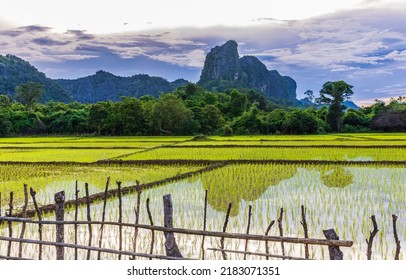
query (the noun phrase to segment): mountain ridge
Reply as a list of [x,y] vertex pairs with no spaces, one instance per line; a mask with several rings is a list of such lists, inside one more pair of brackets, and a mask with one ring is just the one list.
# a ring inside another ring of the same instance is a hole
[[28,62],[16,56],[9,54],[5,56],[0,55],[0,93],[13,97],[14,95],[15,87],[21,84],[29,82],[34,82],[42,84],[44,87],[44,92],[40,100],[42,102],[52,101],[69,102],[73,100],[68,91],[67,91],[61,86],[53,80],[49,78]]
[[74,79],[60,79],[54,80],[70,92],[75,100],[85,103],[93,103],[101,101],[119,101],[122,96],[135,97],[140,97],[144,95],[150,95],[158,97],[160,93],[164,92],[164,93],[173,91],[178,87],[189,83],[185,79],[180,79],[170,82],[163,78],[159,77],[150,76],[146,74],[137,74],[132,76],[126,77],[117,76],[111,73],[99,69],[95,74],[80,78]]
[[294,79],[288,76],[281,76],[277,70],[268,70],[266,66],[255,56],[246,56],[240,57],[238,51],[238,46],[237,42],[233,40],[229,40],[222,45],[214,47],[206,56],[203,69],[199,81],[196,83],[208,90],[221,91],[232,88],[247,88],[256,90],[261,92],[270,100],[284,101],[297,103],[296,94],[297,85]]
[[[44,93],[40,101],[45,102],[51,101],[64,102],[78,101],[84,103],[95,103],[101,101],[120,101],[122,96],[139,97],[146,95],[151,95],[157,97],[162,93],[172,92],[178,87],[186,85],[188,81],[183,79],[179,79],[172,82],[160,77],[156,77],[145,74],[137,74],[127,77],[118,76],[103,70],[99,70],[95,74],[75,79],[51,79],[37,69],[28,62],[16,56],[10,55],[0,56],[0,93],[4,93],[13,98],[15,87],[25,82],[36,82],[44,85]],[[283,104],[298,104],[296,97],[296,81],[289,76],[281,76],[277,70],[269,70],[256,56],[244,56],[240,58],[238,51],[238,45],[236,41],[230,40],[220,46],[216,46],[207,54],[200,78],[197,84],[210,91],[224,91],[234,88],[252,89],[262,93],[270,100]]]

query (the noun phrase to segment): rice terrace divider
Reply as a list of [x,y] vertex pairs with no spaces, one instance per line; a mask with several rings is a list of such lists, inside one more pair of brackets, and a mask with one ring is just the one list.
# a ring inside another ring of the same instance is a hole
[[[121,194],[126,194],[137,191],[150,188],[175,181],[191,177],[191,176],[205,172],[212,171],[212,170],[226,166],[229,163],[225,162],[219,162],[209,165],[195,171],[179,174],[173,177],[167,178],[161,180],[143,184],[139,184],[139,182],[135,185],[125,187],[121,189]],[[72,207],[77,204],[82,205],[87,203],[87,199],[91,203],[102,199],[104,200],[108,198],[115,197],[118,195],[118,189],[111,189],[107,192],[102,192],[90,195],[89,197],[82,197],[75,200],[66,201],[65,204],[66,207]],[[44,213],[55,211],[55,204],[49,204],[40,207],[39,210]],[[26,217],[34,217],[37,211],[33,210],[27,210],[25,214]],[[13,217],[23,217],[25,213],[22,212],[13,214]]]
[[[323,231],[327,239],[284,237],[281,230],[280,236],[268,236],[267,234],[275,221],[271,222],[264,235],[249,234],[250,223],[248,223],[246,234],[226,233],[230,210],[227,214],[222,232],[176,228],[172,228],[173,214],[171,194],[163,196],[164,208],[164,226],[154,226],[150,215],[151,225],[137,224],[139,208],[136,212],[136,220],[134,224],[122,222],[120,217],[118,222],[98,221],[91,221],[90,218],[86,221],[64,221],[65,207],[65,196],[63,191],[55,194],[56,221],[41,220],[41,212],[37,207],[35,192],[31,188],[30,192],[38,215],[38,220],[26,218],[26,208],[28,201],[27,185],[24,185],[26,198],[24,209],[23,218],[11,217],[13,206],[12,193],[10,197],[10,209],[7,217],[0,216],[0,222],[7,222],[9,231],[9,237],[0,236],[0,240],[8,243],[7,255],[0,255],[0,259],[18,260],[26,259],[22,253],[22,244],[35,244],[39,246],[38,259],[43,259],[43,246],[55,246],[56,252],[56,259],[63,260],[65,248],[74,248],[76,253],[78,249],[88,251],[87,259],[90,260],[90,252],[94,251],[98,252],[98,260],[102,252],[117,255],[118,259],[123,255],[132,257],[164,259],[184,259],[176,243],[174,233],[203,236],[201,256],[204,260],[204,250],[221,251],[223,259],[228,259],[226,252],[239,254],[263,256],[267,258],[279,258],[289,260],[309,259],[308,252],[305,258],[290,256],[284,254],[278,255],[269,253],[268,242],[279,242],[283,248],[283,243],[293,243],[307,245],[329,246],[330,260],[343,260],[343,254],[338,247],[349,247],[353,246],[353,241],[340,240],[333,229]],[[134,229],[134,245],[137,239],[138,229],[151,230],[153,237],[155,231],[163,232],[165,236],[165,242],[166,256],[153,254],[154,246],[154,238],[151,239],[150,253],[137,253],[135,247],[133,252],[122,250],[122,227],[129,227]],[[92,246],[92,225],[101,225],[100,232],[104,225],[118,226],[120,231],[119,249],[101,247],[102,236],[100,236],[99,247]],[[251,252],[225,249],[224,244],[224,238],[245,240],[246,244],[251,240],[264,241],[266,253]],[[77,225],[89,225],[88,245],[77,245]],[[42,225],[56,225],[56,242],[42,240]],[[39,240],[29,239],[24,238],[26,224],[38,224]],[[64,225],[75,225],[75,244],[64,243]],[[220,248],[204,248],[204,240],[206,236],[221,238]],[[19,238],[13,238],[12,222],[23,224]],[[19,244],[18,256],[11,256],[12,244]],[[302,224],[307,232],[305,209],[302,205]],[[90,205],[89,195],[87,192],[87,209],[89,218]],[[138,190],[137,208],[139,207],[141,190]],[[281,227],[283,213],[283,207],[278,222]],[[121,182],[117,182],[119,194],[121,198]],[[148,197],[146,205],[149,214],[150,205]],[[205,213],[207,208],[207,199],[205,199]],[[233,206],[230,202],[229,210]],[[108,181],[105,188],[107,192]],[[75,206],[77,212],[78,202]],[[206,214],[202,219],[206,220]],[[77,259],[77,252],[74,257]]]
[[[340,229],[340,236],[347,240],[352,240],[356,246],[343,251],[346,258],[354,259],[368,258],[399,259],[404,257],[404,251],[399,251],[406,236],[403,202],[406,173],[405,146],[406,135],[384,135],[366,137],[343,135],[343,141],[333,135],[295,138],[270,136],[265,140],[258,137],[235,137],[233,141],[227,138],[214,137],[213,141],[192,141],[185,139],[178,141],[156,141],[154,146],[134,144],[124,139],[81,139],[87,143],[75,146],[75,141],[66,141],[59,148],[57,142],[50,142],[49,147],[4,147],[0,146],[4,161],[0,161],[2,175],[0,183],[6,188],[0,191],[0,215],[6,211],[8,192],[14,190],[14,208],[11,193],[7,217],[0,218],[8,225],[14,224],[7,238],[7,227],[0,226],[1,240],[6,241],[0,247],[0,254],[12,259],[33,258],[33,256],[16,254],[17,248],[10,249],[13,254],[4,253],[4,245],[13,244],[25,248],[16,238],[31,244],[24,236],[22,228],[36,226],[51,225],[44,233],[43,246],[63,246],[51,236],[59,225],[65,225],[65,231],[79,227],[82,235],[93,232],[87,240],[77,243],[64,239],[65,247],[83,251],[103,253],[106,259],[111,253],[117,257],[153,258],[166,255],[162,248],[163,232],[174,233],[180,245],[180,254],[195,259],[198,251],[203,259],[207,256],[246,258],[319,259],[325,259],[323,247],[311,246],[309,251],[306,241],[300,245],[288,244],[298,235],[309,239],[305,228],[306,210],[297,211],[297,206],[309,204],[310,235],[320,238],[322,230],[334,226]],[[172,193],[179,204],[175,220],[180,225],[170,230],[155,225],[150,211],[145,212],[143,207],[140,221],[139,201],[133,212],[134,196],[139,199],[142,190],[144,199],[153,201],[155,220],[161,222],[159,198],[165,193]],[[69,198],[63,203],[70,221],[62,222],[26,219],[55,211],[55,206],[52,202],[52,194],[63,189]],[[28,182],[40,190],[38,195],[45,205],[28,210],[26,202],[21,209],[22,191],[16,187]],[[208,227],[194,216],[201,216],[202,192],[209,191]],[[81,184],[89,181],[92,194],[73,198],[74,179]],[[100,187],[107,176],[123,180],[125,187],[112,188],[102,193]],[[124,247],[96,247],[97,239],[101,245],[103,226],[116,228],[103,236],[104,243],[113,244],[123,238]],[[126,219],[133,222],[134,211],[137,218],[134,223],[117,222],[117,209],[121,210],[121,196],[128,195],[124,198]],[[92,206],[92,217],[85,207],[80,208],[81,218],[72,220],[72,210],[80,205]],[[109,197],[118,197],[119,207],[116,199],[108,200],[108,223],[104,219],[105,206],[100,220],[101,207]],[[82,169],[98,175],[97,180],[80,175]],[[79,170],[59,168],[59,164],[80,166]],[[268,219],[279,212],[279,218],[271,222],[266,230]],[[154,246],[147,249],[151,234],[155,237]],[[69,156],[60,156],[56,149],[65,149]],[[326,207],[324,212],[318,211],[318,200]],[[202,154],[197,154],[192,148],[206,148]],[[216,228],[222,224],[224,213],[226,217],[222,232]],[[314,148],[312,152],[302,156],[301,152],[309,148]],[[399,229],[396,224],[397,216],[389,213],[399,213]],[[134,251],[127,245],[134,240]],[[126,236],[125,230],[134,232],[132,236]],[[21,172],[22,176],[11,175],[14,171]],[[288,207],[279,210],[278,206],[283,204]],[[40,168],[32,168],[36,165],[48,165]],[[202,241],[201,250],[195,247]],[[267,237],[250,238],[263,234]],[[97,147],[90,147],[92,143],[98,143]],[[226,212],[229,201],[233,203]],[[95,156],[94,149],[101,149]],[[239,154],[245,147],[247,152]],[[53,253],[46,258],[53,259]],[[226,233],[227,229],[236,233]],[[369,233],[371,221],[373,228]],[[283,157],[274,156],[275,152]]]

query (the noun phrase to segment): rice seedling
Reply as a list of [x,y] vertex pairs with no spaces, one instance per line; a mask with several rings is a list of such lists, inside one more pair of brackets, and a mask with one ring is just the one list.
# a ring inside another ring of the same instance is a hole
[[208,147],[202,147],[198,148],[186,148],[182,149],[164,148],[160,148],[137,154],[124,157],[123,160],[147,160],[183,159],[196,160],[264,160],[270,159],[275,160],[313,160],[352,161],[403,161],[406,157],[406,149],[402,148],[384,149],[386,148],[347,148],[343,149],[331,148],[326,148],[298,147],[294,148],[280,147],[275,148],[255,147],[245,147],[221,149],[222,148],[215,149]]
[[98,149],[96,148],[80,150],[68,149],[20,149],[12,148],[10,149],[5,149],[1,150],[0,157],[0,161],[7,162],[94,162],[99,160],[103,160],[131,153],[131,150],[125,149]]
[[[247,229],[249,204],[253,205],[250,233],[263,235],[271,220],[277,220],[280,208],[284,207],[283,226],[283,236],[303,237],[300,206],[306,205],[309,236],[315,238],[324,238],[322,229],[334,228],[342,239],[354,240],[352,248],[342,248],[345,259],[366,259],[366,238],[372,228],[370,216],[374,214],[379,226],[379,233],[373,243],[372,252],[373,259],[392,259],[395,248],[390,216],[394,213],[399,216],[398,225],[399,238],[403,242],[406,237],[406,215],[404,207],[406,200],[406,173],[403,163],[387,166],[372,161],[405,161],[406,153],[403,142],[406,138],[406,134],[330,134],[332,135],[211,137],[215,141],[188,141],[191,137],[116,137],[84,138],[76,137],[0,139],[0,146],[21,147],[25,149],[0,149],[0,160],[38,162],[38,164],[0,164],[1,214],[7,210],[8,192],[15,191],[17,209],[22,202],[22,184],[27,183],[38,191],[38,199],[41,204],[53,203],[54,192],[65,190],[67,200],[74,198],[74,184],[78,181],[82,196],[84,183],[89,183],[90,193],[102,192],[107,178],[111,176],[111,182],[122,181],[123,186],[155,181],[202,168],[195,165],[135,165],[125,164],[125,160],[196,159],[224,160],[237,159],[335,160],[344,162],[338,165],[321,163],[317,165],[305,164],[232,164],[179,181],[144,190],[141,194],[140,224],[150,224],[145,203],[149,197],[154,225],[163,225],[162,195],[171,193],[174,204],[174,227],[193,229],[203,229],[204,193],[208,189],[207,225],[205,229],[212,231],[222,231],[228,204],[232,203],[227,232],[242,233]],[[179,234],[175,234],[181,252],[188,258],[200,258],[201,237]],[[135,222],[136,193],[122,197],[123,211],[123,221],[131,223]],[[102,246],[117,249],[119,232],[117,227],[105,226]],[[136,251],[148,253],[152,236],[150,231],[139,229]],[[48,164],[40,161],[58,161],[89,162],[122,156],[122,164]],[[107,199],[106,221],[117,221],[119,216],[117,198]],[[123,228],[123,250],[132,251],[134,239],[133,228]],[[327,247],[309,246],[310,258],[328,259]],[[304,257],[304,246],[285,243],[284,253]],[[163,234],[156,232],[153,254],[165,254]],[[245,251],[245,241],[225,239],[225,249]],[[101,220],[103,201],[97,201],[91,205],[91,220]],[[86,225],[80,225],[78,234],[79,244],[87,245],[89,231]],[[24,257],[37,258],[38,245],[23,245]],[[54,241],[55,227],[44,225],[44,240]],[[256,252],[265,250],[263,242],[250,241],[247,250]],[[219,248],[219,238],[209,237],[205,238],[205,248]],[[35,226],[27,225],[26,237],[38,238],[38,232]],[[73,242],[74,235],[73,226],[66,226],[65,231],[66,242]],[[269,243],[270,253],[283,254],[279,243]],[[221,258],[221,252],[205,251],[206,259]],[[54,248],[48,247],[44,252],[44,258],[55,258]],[[66,209],[66,220],[74,220],[74,209]],[[97,241],[100,234],[99,226],[94,226],[92,239]],[[86,220],[86,208],[80,207],[79,220]],[[0,241],[0,254],[4,255],[7,250],[7,243]],[[346,165],[345,161],[367,161],[362,165]],[[140,149],[158,147],[141,153],[124,156]],[[278,226],[273,226],[268,235],[279,235]],[[66,249],[66,259],[73,259],[73,249]],[[227,253],[233,259],[243,259],[243,254]],[[118,255],[103,253],[103,259],[115,259]],[[376,146],[387,145],[392,148],[361,148],[358,146]],[[183,148],[159,147],[166,144],[188,146]],[[335,145],[340,148],[307,147],[308,146]],[[222,145],[238,145],[250,147],[223,148]],[[85,259],[87,251],[80,250],[79,259]],[[0,228],[0,235],[7,236],[7,228]],[[94,149],[62,149],[74,146],[81,148],[91,147]],[[249,255],[248,259],[260,259],[264,257]],[[268,148],[261,146],[270,144],[281,147]],[[404,258],[406,251],[402,247],[400,257]],[[19,232],[21,225],[16,225],[13,232]],[[94,251],[90,258],[98,258]],[[61,149],[46,149],[47,146]],[[12,252],[17,253],[17,245]],[[298,148],[285,147],[293,145]]]
[[80,192],[83,197],[84,194],[83,186],[86,181],[92,193],[102,192],[108,176],[112,182],[119,180],[123,182],[123,186],[136,185],[136,180],[143,184],[171,177],[187,172],[196,170],[202,167],[197,165],[173,165],[169,166],[149,165],[106,164],[102,165],[91,164],[87,165],[61,164],[40,164],[0,164],[0,185],[2,194],[2,206],[6,205],[9,193],[13,190],[15,198],[15,202],[17,206],[23,201],[23,184],[25,183],[37,191],[39,199],[41,199],[42,204],[48,204],[53,202],[53,197],[54,193],[64,190],[67,201],[74,198],[74,188],[76,180],[82,186]]

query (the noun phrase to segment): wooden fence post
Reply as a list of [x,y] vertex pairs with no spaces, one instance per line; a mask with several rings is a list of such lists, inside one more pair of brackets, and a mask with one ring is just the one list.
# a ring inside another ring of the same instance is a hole
[[[171,232],[166,232],[164,233],[165,237],[165,243],[166,255],[172,257],[183,258],[183,257],[179,249],[177,244],[173,233]],[[170,194],[168,194],[163,196],[164,210],[164,227],[169,228],[173,228],[173,212],[172,199]]]
[[[340,249],[339,246],[328,246],[329,250],[330,260],[343,260],[343,253]],[[337,234],[334,229],[330,229],[326,230],[323,230],[323,232],[327,240],[339,240],[339,236]]]
[[[64,190],[60,192],[56,193],[54,198],[55,200],[55,205],[56,221],[64,221],[64,211],[65,197]],[[64,225],[62,224],[57,224],[56,227],[56,242],[60,243],[64,243]],[[64,247],[62,246],[56,246],[56,259],[59,260],[64,260]]]

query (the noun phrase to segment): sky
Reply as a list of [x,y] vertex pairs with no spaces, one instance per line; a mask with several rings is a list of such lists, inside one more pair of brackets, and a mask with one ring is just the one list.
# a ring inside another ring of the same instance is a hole
[[343,80],[354,86],[352,100],[361,106],[373,103],[376,98],[385,101],[406,94],[406,0],[251,0],[247,1],[217,0],[116,0],[112,1],[72,0],[0,0],[0,55],[12,54],[25,59],[50,78],[76,78],[91,75],[101,69],[120,76],[131,76],[137,74],[146,74],[163,77],[171,81],[182,77],[194,83],[198,81],[204,62],[205,56],[212,48],[231,39],[238,43],[240,56],[249,55],[257,56],[270,70],[277,70],[280,74],[292,77],[297,83],[297,97],[302,98],[305,90],[313,90],[316,96],[325,82]]

